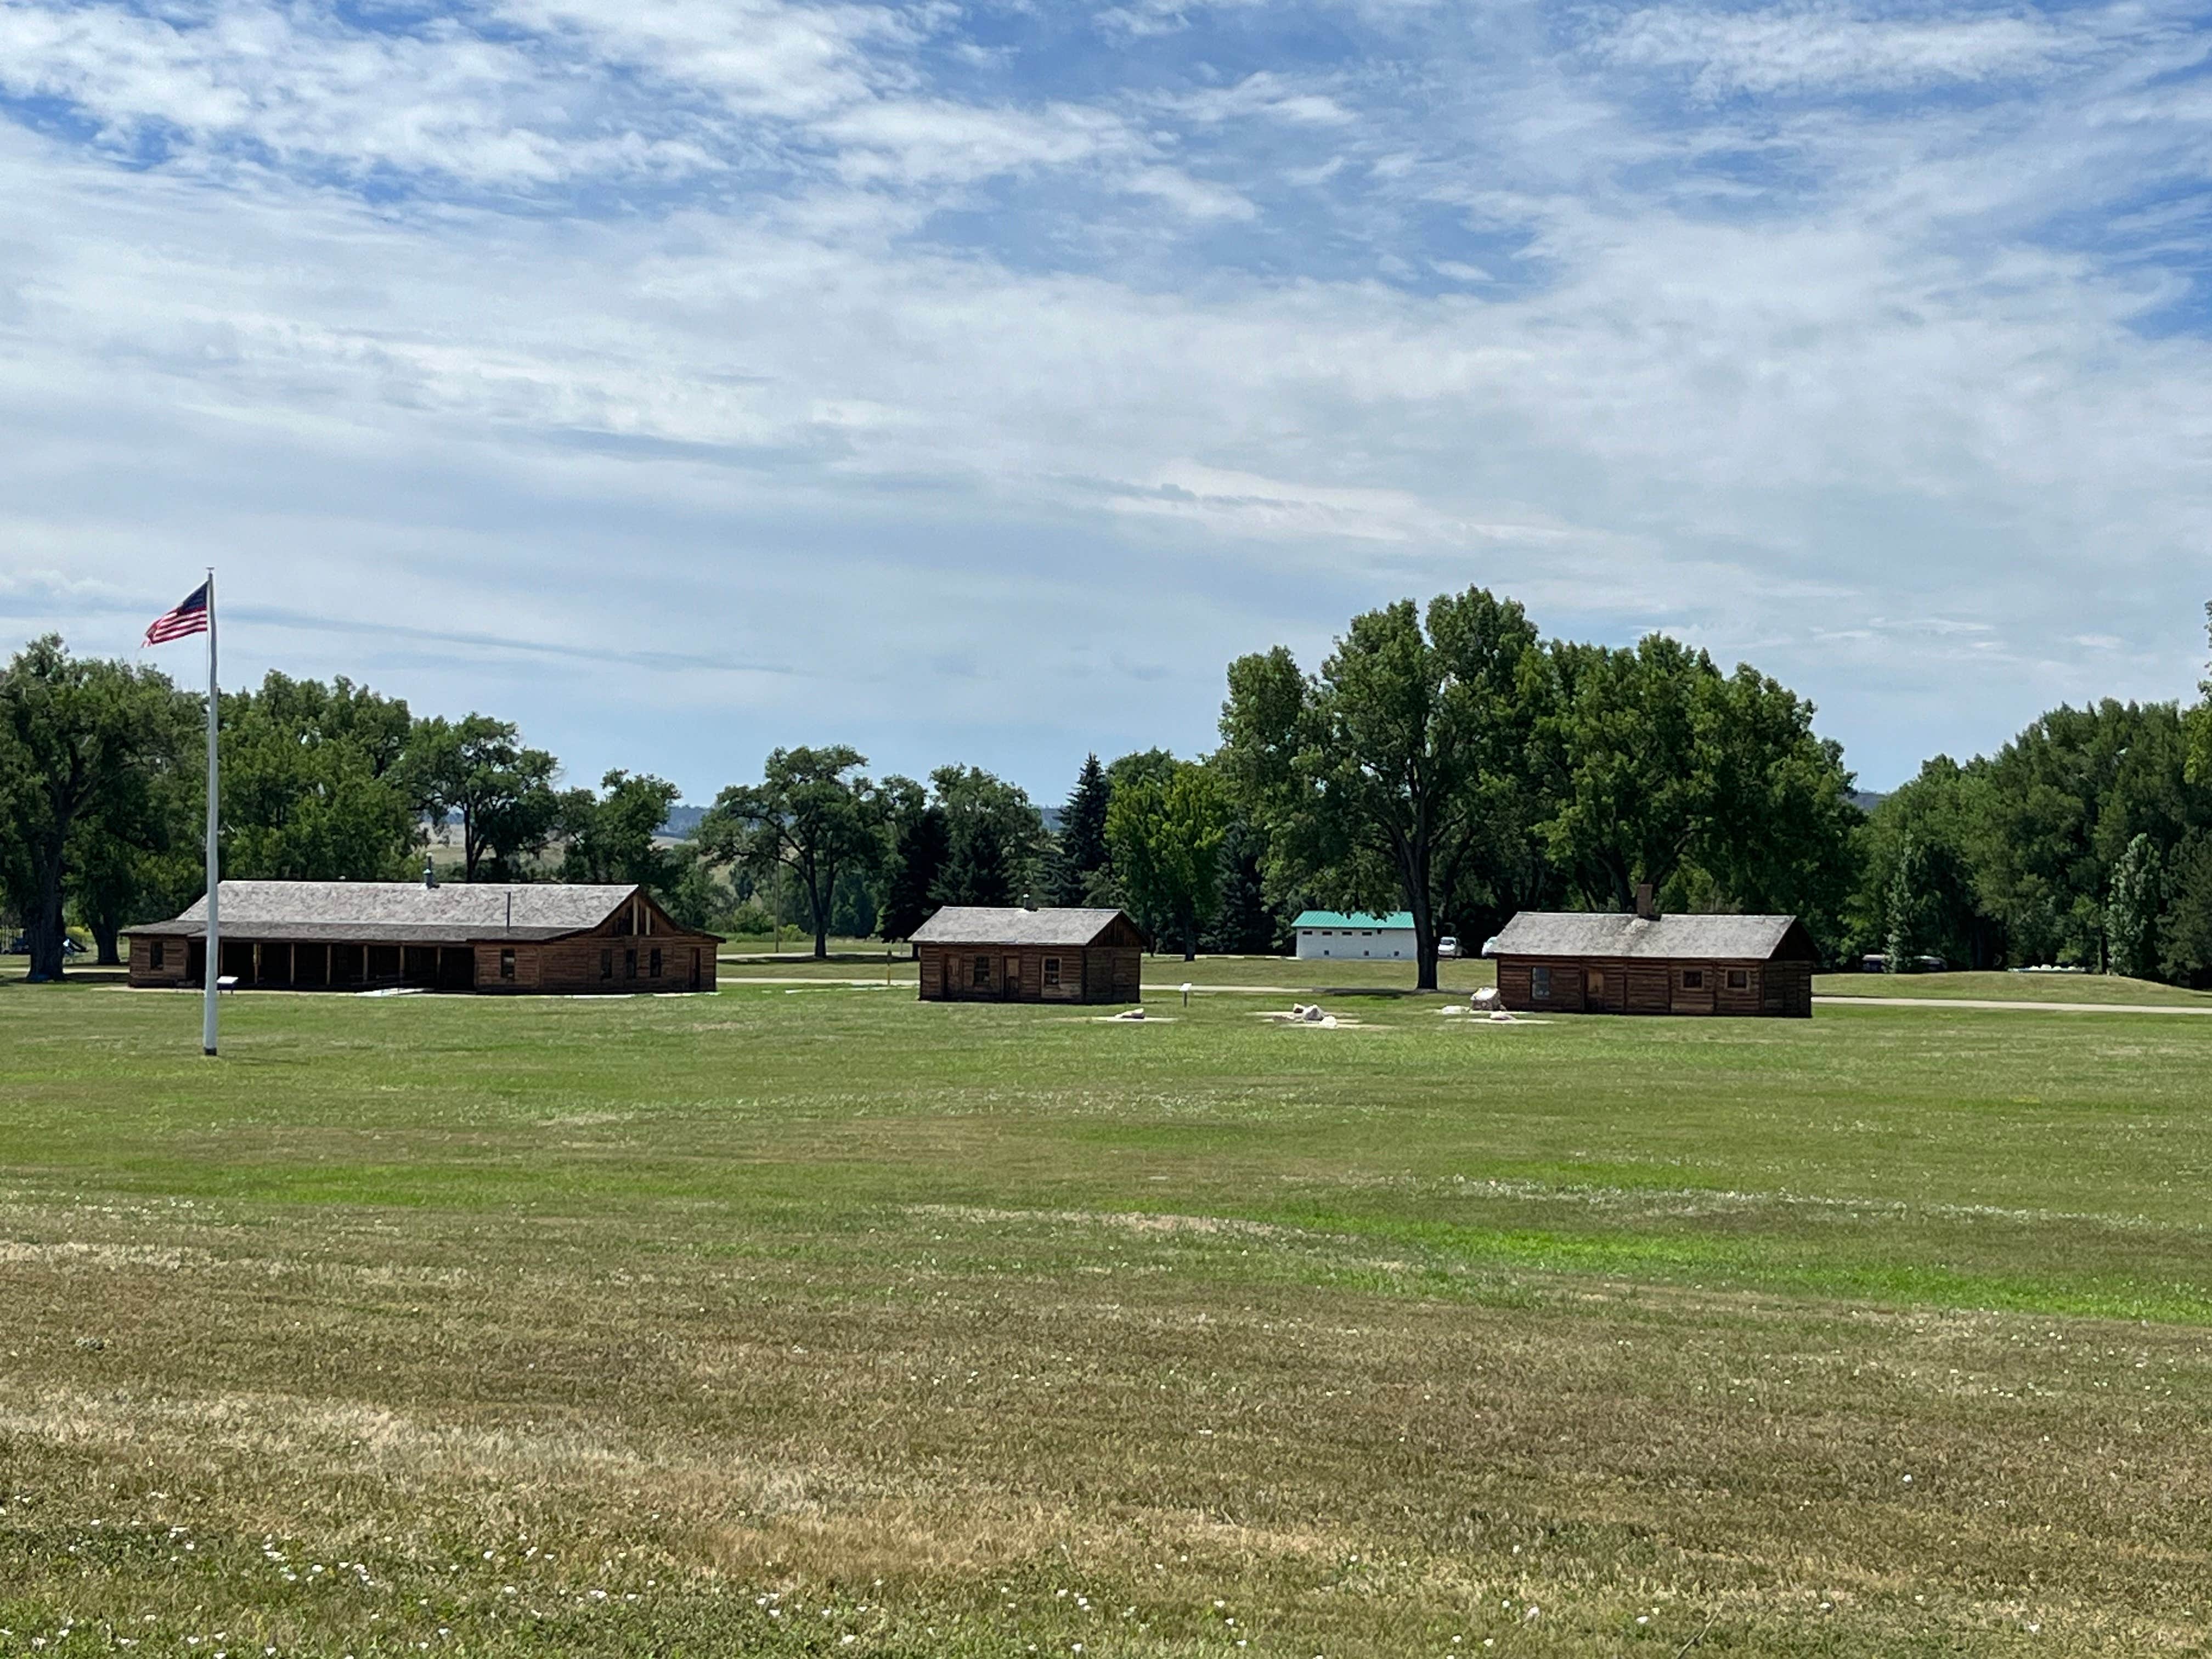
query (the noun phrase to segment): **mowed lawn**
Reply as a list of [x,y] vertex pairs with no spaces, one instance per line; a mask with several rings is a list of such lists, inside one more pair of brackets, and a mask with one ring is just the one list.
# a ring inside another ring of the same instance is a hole
[[111,987],[0,988],[0,1654],[137,1647],[168,1654],[535,1652],[1194,1655],[2191,1653],[2212,1631],[2212,1023],[2172,1016],[1826,1007],[1810,1023],[1568,1019],[1505,1027],[1440,1016],[1428,1000],[1347,999],[1334,1030],[1268,1025],[1269,998],[1159,996],[1181,965],[1153,964],[1155,1021],[1109,1024],[1068,1010],[917,1004],[909,991],[740,985],[714,997],[562,1000],[241,995],[225,1003],[225,1058],[200,1059],[195,998]]

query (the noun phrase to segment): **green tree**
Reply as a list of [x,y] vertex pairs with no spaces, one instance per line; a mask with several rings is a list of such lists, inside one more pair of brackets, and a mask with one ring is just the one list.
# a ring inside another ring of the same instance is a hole
[[1858,880],[1844,909],[1843,933],[1853,955],[1887,949],[1899,871],[1911,843],[1912,866],[1905,884],[1915,898],[1911,921],[1917,954],[1936,954],[1951,963],[1978,968],[1996,967],[2003,958],[2004,936],[2002,922],[1982,907],[1976,876],[1975,851],[1985,836],[1986,768],[1978,762],[1965,768],[1941,755],[1924,763],[1918,775],[1885,798],[1854,831]]
[[2167,900],[2156,929],[2162,975],[2178,983],[2201,988],[2212,981],[2212,832],[2193,831],[2180,845],[2168,866],[2166,888]]
[[600,795],[581,787],[560,793],[555,826],[562,843],[562,879],[575,883],[641,885],[665,902],[674,873],[673,862],[655,840],[681,793],[676,786],[657,776],[613,769],[603,775]]
[[949,854],[949,825],[944,807],[930,799],[922,786],[910,779],[893,775],[880,785],[885,823],[886,853],[881,869],[878,905],[878,932],[886,941],[907,939],[936,908],[932,895],[939,884]]
[[[2187,719],[2188,757],[2185,768],[2188,782],[2212,787],[2212,676],[2199,682],[2199,702],[2190,710]],[[2212,636],[2212,602],[2206,605],[2208,636]]]
[[2148,978],[2158,972],[2156,925],[2161,905],[2161,874],[2159,852],[2147,833],[2138,833],[2130,840],[2114,867],[2107,904],[2108,972],[2138,978]]
[[[550,752],[525,746],[515,725],[475,713],[455,723],[437,716],[418,723],[409,745],[404,773],[417,805],[435,817],[459,817],[462,830],[464,879],[516,880],[530,860],[544,851],[560,826],[565,802],[553,787],[557,764]],[[578,810],[572,799],[565,810]]]
[[1116,872],[1144,909],[1166,916],[1182,941],[1186,961],[1196,957],[1199,932],[1218,908],[1221,892],[1221,855],[1231,816],[1226,794],[1217,776],[1202,764],[1178,763],[1164,782],[1143,776],[1113,790],[1106,830]]
[[1088,754],[1063,810],[1057,835],[1053,880],[1054,902],[1062,906],[1080,907],[1087,902],[1090,884],[1097,873],[1106,867],[1111,856],[1107,836],[1107,814],[1112,792],[1107,776],[1096,753]]
[[270,672],[258,689],[225,696],[222,738],[222,857],[226,876],[248,879],[368,880],[398,878],[419,837],[419,819],[403,772],[411,723],[407,707],[340,678],[329,684]]
[[30,948],[29,978],[37,981],[63,975],[65,897],[85,844],[81,832],[98,823],[101,834],[149,847],[161,831],[150,806],[162,776],[180,766],[189,703],[161,673],[117,662],[70,658],[58,635],[33,641],[0,672],[0,810],[11,830],[0,847],[0,886],[23,919]]
[[2194,830],[2212,826],[2212,786],[2190,781],[2189,734],[2174,703],[2128,704],[2107,699],[2091,708],[2061,707],[2043,715],[1982,765],[1985,787],[1973,854],[1977,885],[1984,907],[2002,921],[2014,951],[2031,962],[2070,962],[2100,969],[2108,958],[2108,904],[2114,873],[2130,843],[2143,834],[2163,860]]
[[1549,653],[1555,688],[1544,733],[1556,805],[1543,830],[1549,854],[1589,903],[1619,911],[1630,909],[1641,884],[1663,892],[1691,856],[1716,809],[1713,757],[1706,744],[1711,685],[1719,678],[1708,657],[1665,636],[1653,634],[1629,650],[1561,642]]
[[722,928],[733,906],[733,896],[720,878],[719,871],[695,840],[680,843],[663,854],[662,875],[665,884],[659,895],[672,918],[683,927],[703,932]]
[[761,874],[787,866],[806,899],[817,958],[825,958],[840,872],[867,872],[882,855],[882,809],[874,784],[859,772],[866,758],[848,745],[777,750],[767,758],[762,784],[726,787],[702,822],[698,839],[714,857]]
[[1844,939],[1844,916],[1857,884],[1856,830],[1860,820],[1839,746],[1814,733],[1813,705],[1746,664],[1723,677],[1707,654],[1655,634],[1629,650],[1561,643],[1548,653],[1553,689],[1542,747],[1553,807],[1540,830],[1558,871],[1593,906],[1628,909],[1639,885],[1700,908],[1796,913],[1832,951]]
[[1925,872],[1920,848],[1908,830],[1904,838],[1887,894],[1884,948],[1884,971],[1894,975],[1917,971],[1921,948],[1922,916],[1925,905]]
[[1385,908],[1395,891],[1414,916],[1419,988],[1436,988],[1437,912],[1477,863],[1497,850],[1498,822],[1511,819],[1531,787],[1530,751],[1541,685],[1536,635],[1519,605],[1475,589],[1432,600],[1424,618],[1411,600],[1356,617],[1316,675],[1303,676],[1287,649],[1246,657],[1231,664],[1218,763],[1237,800],[1267,831],[1277,884],[1306,886],[1345,908]]
[[1285,947],[1291,915],[1273,902],[1267,883],[1267,841],[1248,817],[1238,812],[1232,815],[1224,839],[1221,859],[1222,891],[1214,927],[1203,941],[1206,950],[1233,954],[1273,954]]
[[1003,906],[1015,903],[1034,891],[1048,839],[1041,816],[1024,790],[980,769],[955,765],[938,768],[931,775],[934,801],[945,814],[947,851],[930,896],[939,905]]

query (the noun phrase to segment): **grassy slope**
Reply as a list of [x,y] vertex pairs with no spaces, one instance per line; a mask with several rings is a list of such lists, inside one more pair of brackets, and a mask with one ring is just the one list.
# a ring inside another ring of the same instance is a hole
[[2212,1154],[2197,1022],[1844,1009],[1804,1024],[1571,1020],[1505,1030],[1446,1021],[1423,1003],[1358,1003],[1365,1030],[1275,1030],[1228,997],[1140,1028],[1030,1009],[920,1006],[902,993],[734,988],[716,998],[555,1002],[264,997],[227,1005],[227,1059],[199,1061],[192,1000],[107,988],[0,988],[0,1648],[72,1619],[146,1638],[365,1653],[450,1639],[479,1650],[1068,1652],[1371,1652],[1673,1653],[1703,1627],[1705,1650],[1843,1654],[2189,1644],[2209,1607],[2212,1277],[2201,1198]]

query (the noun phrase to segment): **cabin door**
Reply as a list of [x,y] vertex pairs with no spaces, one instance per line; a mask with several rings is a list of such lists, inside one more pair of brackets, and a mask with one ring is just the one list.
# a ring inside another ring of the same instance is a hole
[[1606,1006],[1606,975],[1603,969],[1591,968],[1586,970],[1585,1007],[1594,1011],[1603,1011]]
[[1018,1000],[1021,989],[1020,978],[1021,958],[1017,955],[1007,955],[1003,959],[1000,993],[1002,1000]]

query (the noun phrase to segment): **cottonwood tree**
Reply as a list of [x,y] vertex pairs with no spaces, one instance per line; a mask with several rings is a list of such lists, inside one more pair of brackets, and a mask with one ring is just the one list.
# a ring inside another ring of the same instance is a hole
[[1554,687],[1543,730],[1555,807],[1543,828],[1549,854],[1589,902],[1620,911],[1631,909],[1639,884],[1663,890],[1689,860],[1716,807],[1707,693],[1717,676],[1707,657],[1663,635],[1652,635],[1628,650],[1561,642],[1549,653]]
[[2091,708],[2061,707],[2043,715],[1977,768],[1982,788],[1974,855],[1977,887],[1987,908],[2002,921],[2014,949],[2028,961],[2104,964],[2112,880],[2124,855],[2137,835],[2145,835],[2162,859],[2194,831],[2212,827],[2212,782],[2191,781],[2189,732],[2176,705],[2124,703],[2108,698]]
[[1239,801],[1267,831],[1279,881],[1304,887],[1346,908],[1385,908],[1395,892],[1413,915],[1419,988],[1437,988],[1437,911],[1468,871],[1494,843],[1496,821],[1530,788],[1529,754],[1544,686],[1536,634],[1519,605],[1476,588],[1431,600],[1425,617],[1409,600],[1355,618],[1317,674],[1304,675],[1284,647],[1232,662],[1216,762]]
[[656,776],[613,769],[602,775],[600,795],[584,788],[562,792],[555,827],[562,844],[562,879],[595,884],[636,884],[664,899],[675,875],[674,862],[655,841],[681,791],[674,785]]
[[524,745],[516,725],[473,713],[456,723],[435,717],[418,723],[410,742],[405,772],[418,805],[438,819],[457,815],[462,826],[464,879],[512,879],[550,842],[559,823],[562,803],[553,785],[558,765],[551,753]]
[[1211,921],[1219,906],[1222,881],[1222,851],[1231,814],[1226,793],[1218,776],[1203,765],[1182,762],[1163,780],[1144,775],[1114,789],[1105,825],[1116,872],[1142,910],[1165,917],[1181,939],[1186,961],[1195,959],[1200,927]]
[[58,635],[32,642],[0,672],[0,810],[11,831],[0,846],[0,884],[24,921],[32,981],[58,980],[63,975],[65,900],[82,833],[98,817],[102,834],[149,846],[158,831],[145,808],[161,777],[180,765],[192,703],[159,672],[112,661],[71,659]]
[[767,758],[762,783],[724,788],[702,822],[696,839],[713,857],[744,866],[758,876],[787,867],[807,899],[816,958],[826,958],[833,902],[842,871],[868,871],[883,854],[883,809],[876,787],[860,770],[866,758],[848,745],[817,748],[778,749]]
[[413,725],[406,705],[340,678],[329,684],[270,672],[258,689],[225,696],[222,733],[222,855],[224,873],[237,878],[308,880],[378,880],[404,876],[407,855],[419,841],[419,822],[412,791],[404,775]]
[[1553,809],[1540,828],[1552,860],[1590,904],[1628,910],[1640,885],[1677,891],[1710,908],[1800,913],[1821,936],[1835,937],[1855,880],[1851,839],[1858,819],[1839,747],[1813,732],[1813,706],[1747,665],[1724,677],[1706,653],[1656,634],[1627,649],[1560,643],[1547,654],[1552,685],[1540,744]]

